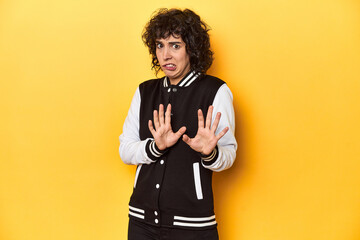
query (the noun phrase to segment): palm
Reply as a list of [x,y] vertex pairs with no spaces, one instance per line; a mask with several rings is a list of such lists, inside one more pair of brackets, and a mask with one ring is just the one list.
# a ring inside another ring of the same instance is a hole
[[198,113],[198,130],[196,135],[194,138],[190,138],[186,135],[183,136],[183,140],[194,150],[204,155],[210,154],[216,146],[218,141],[221,137],[225,135],[229,128],[228,127],[224,128],[217,136],[215,133],[220,120],[221,114],[217,113],[215,120],[211,127],[211,120],[212,116],[213,106],[210,106],[207,114],[205,126],[204,125],[204,119],[202,111],[199,108]]
[[154,139],[159,149],[162,150],[172,146],[177,142],[181,135],[180,136],[172,131],[172,128],[165,125],[166,126],[161,126],[157,128],[155,127],[157,129],[153,134]]
[[217,140],[215,134],[208,130],[210,129],[203,128],[199,128],[197,133],[195,137],[191,139],[190,143],[188,143],[191,148],[196,151],[204,154],[205,155],[210,154],[215,147],[217,143]]
[[153,114],[155,129],[154,128],[151,120],[149,120],[149,129],[153,136],[156,144],[159,149],[163,150],[172,146],[173,146],[184,133],[187,129],[185,127],[181,127],[175,134],[173,131],[171,125],[171,105],[169,104],[165,113],[165,118],[164,115],[164,108],[162,104],[160,104],[159,108],[159,112],[156,110],[154,110]]

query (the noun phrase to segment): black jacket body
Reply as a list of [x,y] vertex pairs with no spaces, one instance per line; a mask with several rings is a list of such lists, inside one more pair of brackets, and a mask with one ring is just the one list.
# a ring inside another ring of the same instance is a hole
[[[154,163],[138,165],[136,184],[129,204],[135,214],[128,215],[132,218],[155,226],[200,229],[212,228],[216,226],[213,203],[212,180],[212,171],[203,167],[200,154],[193,150],[180,138],[178,142],[170,148],[159,158],[153,159]],[[169,103],[172,107],[171,123],[174,133],[183,126],[187,127],[186,134],[191,138],[196,135],[198,128],[198,109],[202,110],[205,119],[208,108],[212,104],[217,91],[224,82],[216,77],[201,74],[190,86],[183,87],[170,85],[169,80],[165,87],[164,78],[146,81],[139,86],[141,99],[139,131],[140,139],[145,140],[152,137],[148,127],[148,121],[153,119],[153,110],[159,108],[159,104],[163,104],[165,109]],[[199,178],[201,192],[199,194]]]

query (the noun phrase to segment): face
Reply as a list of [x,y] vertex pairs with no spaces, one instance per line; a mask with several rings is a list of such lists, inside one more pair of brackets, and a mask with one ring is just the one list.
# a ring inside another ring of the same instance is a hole
[[190,70],[190,63],[189,56],[186,51],[186,45],[183,41],[181,37],[175,37],[170,34],[168,38],[164,39],[156,39],[156,55],[162,70],[169,79],[172,85],[176,85]]

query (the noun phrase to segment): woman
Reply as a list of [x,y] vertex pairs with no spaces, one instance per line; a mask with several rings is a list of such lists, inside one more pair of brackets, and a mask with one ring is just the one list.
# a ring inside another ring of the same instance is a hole
[[209,240],[218,239],[217,224],[214,213],[212,188],[211,184],[213,171],[221,171],[231,167],[235,159],[237,145],[234,135],[235,122],[231,91],[223,81],[206,73],[213,61],[213,54],[211,50],[207,26],[196,13],[190,10],[169,9],[160,9],[146,25],[142,37],[152,57],[152,65],[156,72],[163,71],[166,77],[144,81],[137,89],[132,101],[120,138],[120,156],[125,163],[137,165],[134,188],[129,205],[129,240],[166,239],[176,240],[205,239]]

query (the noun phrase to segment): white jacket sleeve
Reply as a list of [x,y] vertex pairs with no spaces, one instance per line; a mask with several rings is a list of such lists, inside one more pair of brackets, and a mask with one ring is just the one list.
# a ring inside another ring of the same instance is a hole
[[[149,164],[155,161],[156,157],[162,156],[160,153],[156,156],[157,151],[153,139],[150,138],[142,141],[140,140],[139,131],[139,115],[141,99],[140,94],[139,87],[137,89],[131,103],[131,105],[124,123],[123,128],[123,132],[119,138],[120,142],[119,151],[122,161],[126,164],[138,165],[141,164]],[[149,156],[148,152],[152,152],[154,156]]]
[[202,159],[202,165],[206,168],[210,169],[217,172],[230,168],[235,160],[236,156],[237,144],[235,137],[235,117],[233,105],[233,97],[231,92],[229,88],[225,83],[219,89],[214,99],[213,104],[214,109],[213,110],[212,122],[213,124],[217,112],[221,112],[221,118],[218,126],[216,131],[216,135],[226,127],[230,127],[229,128],[228,132],[218,141],[217,146],[214,150],[213,153],[209,156]]

